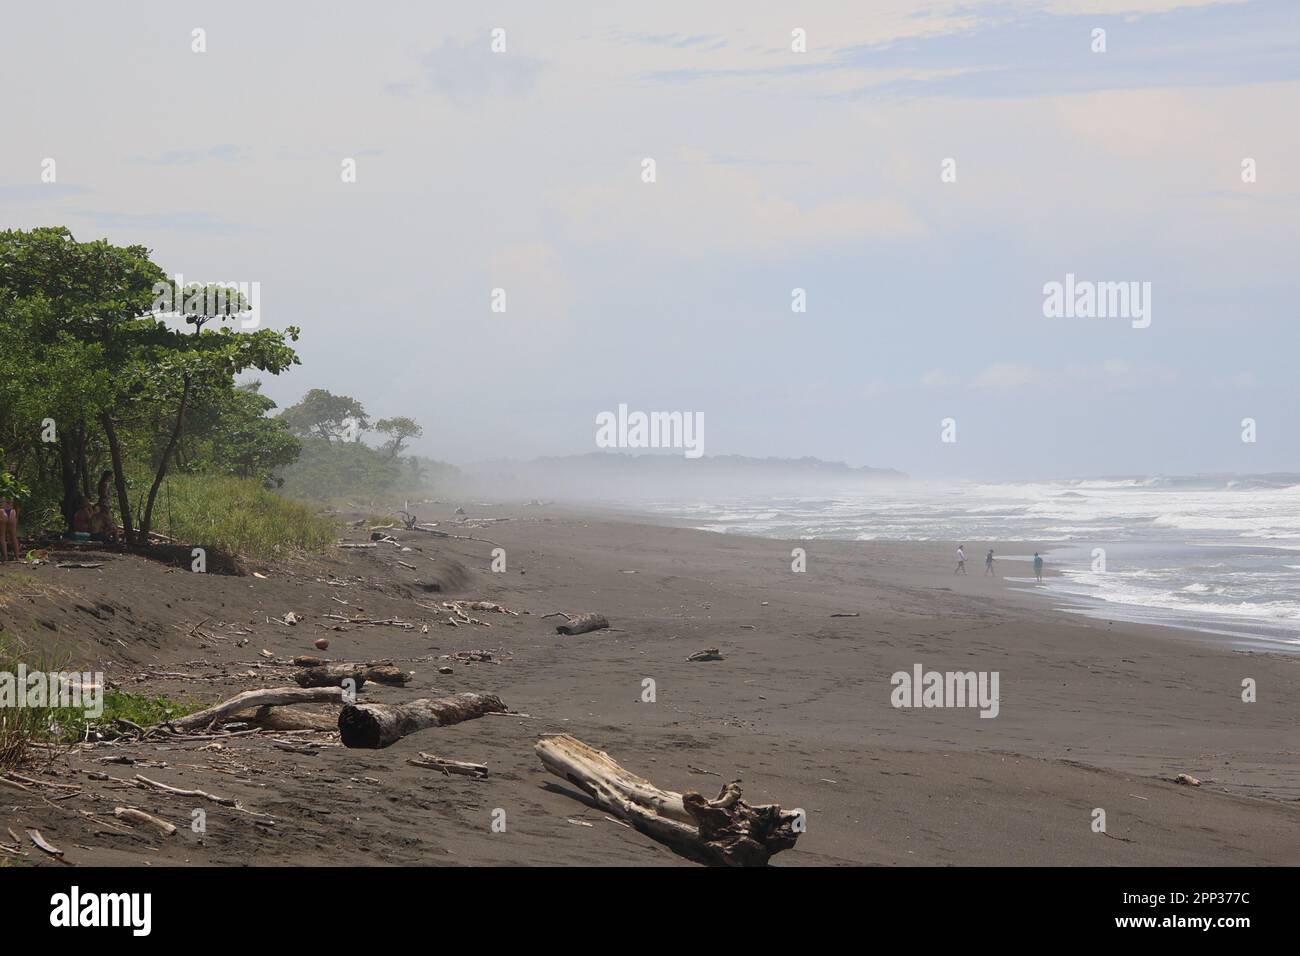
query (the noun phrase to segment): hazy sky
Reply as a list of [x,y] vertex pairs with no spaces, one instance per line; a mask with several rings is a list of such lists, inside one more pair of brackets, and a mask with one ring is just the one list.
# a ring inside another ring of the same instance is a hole
[[[80,238],[149,245],[161,267],[195,281],[259,281],[266,324],[302,326],[301,367],[265,386],[283,406],[314,386],[355,395],[376,415],[412,414],[427,430],[416,450],[451,461],[594,451],[595,415],[619,406],[704,413],[707,454],[811,455],[932,476],[1013,477],[1149,472],[1300,470],[1300,308],[1300,3],[1139,0],[946,3],[886,0],[833,3],[253,3],[213,2],[8,4],[0,37],[0,223],[7,227],[65,224]],[[1082,280],[1151,282],[1151,327],[1138,329],[1124,318],[1044,318],[1043,286],[1070,273]],[[957,443],[939,441],[943,418],[957,419]],[[1258,442],[1240,441],[1244,417],[1257,419]],[[791,289],[806,289],[807,313],[791,312]],[[492,289],[506,289],[506,313],[490,311]],[[44,159],[56,160],[57,183],[40,182]],[[342,182],[343,159],[356,159],[357,182]],[[493,29],[505,30],[506,53],[491,52]],[[940,181],[944,159],[956,160],[956,182]],[[644,158],[655,159],[657,182],[642,182]],[[792,51],[793,30],[806,30],[807,52]],[[192,52],[194,29],[206,30],[206,53]],[[1255,160],[1256,182],[1242,182],[1245,158]]]

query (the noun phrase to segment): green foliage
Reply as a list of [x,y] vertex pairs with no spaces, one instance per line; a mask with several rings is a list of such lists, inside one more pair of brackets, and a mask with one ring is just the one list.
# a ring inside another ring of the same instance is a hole
[[362,404],[349,396],[335,395],[323,389],[311,389],[298,404],[284,410],[279,416],[296,436],[303,437],[313,436],[330,442],[359,441],[361,433],[369,428],[369,418]]
[[69,743],[97,737],[117,737],[124,731],[122,721],[141,727],[150,727],[194,713],[204,707],[201,703],[190,700],[178,701],[159,695],[145,695],[116,690],[107,690],[103,697],[103,714],[97,718],[87,717],[84,711],[68,708],[53,709],[49,713],[49,734],[56,741]]
[[268,485],[273,484],[276,471],[296,460],[301,450],[301,443],[281,420],[266,416],[276,406],[274,401],[260,394],[254,384],[216,392],[198,399],[188,415],[187,440],[182,444],[183,466],[187,471],[203,471],[256,479]]
[[335,501],[357,496],[368,497],[382,494],[396,486],[403,472],[400,464],[361,442],[332,442],[318,437],[304,437],[299,459],[283,471],[283,492],[292,497],[318,501]]

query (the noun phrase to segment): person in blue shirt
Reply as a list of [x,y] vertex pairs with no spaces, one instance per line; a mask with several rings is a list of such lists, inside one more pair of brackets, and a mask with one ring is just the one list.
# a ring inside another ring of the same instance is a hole
[[1038,583],[1043,583],[1043,560],[1039,553],[1035,552],[1033,562],[1036,579]]

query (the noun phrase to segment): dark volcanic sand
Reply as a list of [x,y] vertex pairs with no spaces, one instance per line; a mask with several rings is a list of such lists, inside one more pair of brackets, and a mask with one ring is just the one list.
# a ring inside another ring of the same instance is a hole
[[[952,577],[949,546],[769,541],[533,507],[466,507],[470,515],[513,519],[466,531],[507,549],[508,573],[489,573],[491,544],[398,532],[409,553],[387,546],[261,568],[268,580],[173,570],[137,557],[113,556],[100,571],[0,566],[0,622],[31,644],[68,654],[77,669],[99,669],[127,689],[215,702],[247,689],[291,684],[288,658],[305,653],[340,660],[392,659],[416,674],[405,690],[366,684],[362,699],[397,700],[469,690],[492,692],[532,718],[490,717],[414,735],[383,751],[345,750],[334,735],[257,735],[214,741],[115,743],[82,748],[29,775],[82,790],[0,785],[0,842],[9,826],[24,840],[22,863],[51,864],[22,831],[34,826],[76,864],[693,864],[574,798],[576,790],[545,772],[531,749],[540,733],[570,732],[664,788],[714,793],[723,780],[742,778],[747,799],[806,809],[809,831],[773,865],[846,864],[1300,864],[1300,762],[1297,758],[1300,659],[1221,648],[1199,634],[1075,618],[981,576],[984,543],[970,541],[970,577]],[[919,663],[933,670],[998,670],[1001,714],[982,720],[975,709],[894,709],[889,675]],[[446,613],[420,608],[451,598],[492,600],[529,615],[474,614],[492,627],[446,627]],[[88,770],[127,780],[137,772],[171,785],[238,799],[252,813],[87,777]],[[183,827],[173,838],[108,826],[115,806],[136,806]],[[405,763],[420,750],[490,766],[487,780],[445,775]],[[541,614],[603,611],[616,629],[563,638]],[[385,626],[326,632],[324,614],[368,615],[414,622],[413,632]],[[457,663],[451,676],[437,674],[441,654],[490,649],[501,663]],[[686,656],[705,647],[720,647],[723,661],[687,663]],[[275,741],[325,742],[316,754],[297,753]],[[792,574],[790,550],[807,548],[808,572]],[[206,836],[189,832],[190,813],[207,810]],[[1259,702],[1240,702],[1244,677],[1257,680]],[[420,513],[456,531],[447,507]],[[1107,834],[1091,832],[1093,808],[1106,810]],[[304,619],[295,628],[267,621],[288,610]],[[1184,771],[1203,780],[1199,789],[1167,782]],[[657,702],[641,703],[643,678],[656,681]],[[506,832],[491,830],[496,808],[505,810]],[[420,589],[435,580],[453,587],[441,595]],[[137,766],[100,762],[108,756],[132,756]],[[322,654],[311,643],[323,633],[332,643]],[[241,648],[233,628],[254,632]],[[469,571],[458,587],[455,563]]]

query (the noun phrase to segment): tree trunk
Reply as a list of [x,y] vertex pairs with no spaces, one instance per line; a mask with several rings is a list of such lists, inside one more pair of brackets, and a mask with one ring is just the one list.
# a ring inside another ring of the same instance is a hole
[[343,744],[351,748],[381,749],[408,735],[427,728],[445,726],[480,717],[489,712],[506,712],[507,708],[498,696],[472,693],[462,693],[449,697],[434,699],[419,699],[396,705],[376,703],[346,705],[340,714],[338,724]]
[[124,540],[130,543],[135,538],[132,521],[130,504],[122,460],[121,447],[111,415],[107,411],[100,414],[100,423],[104,430],[109,446],[122,525]]
[[184,376],[183,390],[174,425],[168,444],[161,455],[156,473],[146,501],[141,527],[141,535],[146,540],[152,525],[153,508],[158,491],[167,473],[169,460],[173,453],[182,432],[189,399],[191,384],[190,377],[187,372]]
[[711,801],[692,791],[681,793],[666,791],[624,769],[607,755],[566,734],[542,738],[534,747],[547,770],[579,787],[600,807],[631,823],[636,829],[699,861],[730,866],[763,866],[774,853],[793,847],[802,830],[803,811],[785,811],[776,804],[753,806],[742,800],[739,781],[724,785],[717,799]]
[[80,493],[77,479],[74,450],[71,443],[71,431],[65,431],[63,439],[58,444],[60,471],[63,494],[61,508],[66,524],[66,530],[70,533],[73,529],[73,517],[78,509]]

